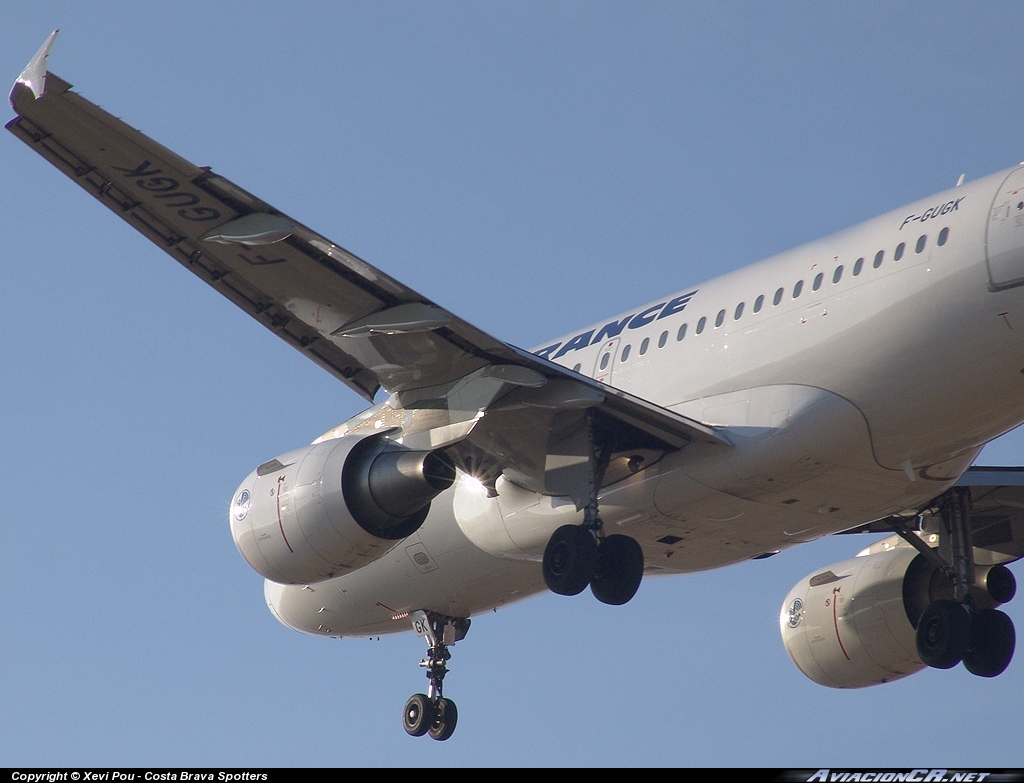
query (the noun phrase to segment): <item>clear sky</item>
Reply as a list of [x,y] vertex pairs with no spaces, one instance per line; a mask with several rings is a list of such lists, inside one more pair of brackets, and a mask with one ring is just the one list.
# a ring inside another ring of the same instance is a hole
[[[852,692],[826,690],[802,677],[781,646],[777,615],[788,588],[814,569],[856,554],[870,539],[843,536],[721,571],[645,582],[625,608],[549,594],[476,619],[468,637],[454,647],[445,692],[459,703],[460,728],[446,744],[407,738],[399,721],[405,698],[425,687],[422,641],[412,635],[337,641],[302,636],[279,625],[264,607],[261,580],[236,553],[225,516],[232,491],[253,466],[308,441],[362,409],[358,397],[221,299],[7,133],[0,138],[0,264],[3,282],[0,443],[5,457],[0,658],[0,766],[94,765],[369,766],[563,765],[804,766],[1022,766],[1024,653],[995,681],[931,669],[890,685]],[[1015,164],[1024,157],[1024,17],[1018,4],[546,2],[174,3],[39,1],[5,4],[0,14],[0,74],[11,83],[51,30],[62,28],[49,65],[88,97],[196,163],[218,171],[497,337],[527,347],[948,187]],[[1024,465],[1024,436],[1014,432],[985,449],[981,462]],[[1006,608],[1024,630],[1024,598]]]

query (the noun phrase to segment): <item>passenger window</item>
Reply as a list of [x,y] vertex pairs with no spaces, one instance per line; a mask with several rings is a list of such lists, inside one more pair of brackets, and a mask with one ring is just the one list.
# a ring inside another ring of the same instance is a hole
[[854,265],[853,270],[853,276],[857,276],[861,273],[864,262],[864,258],[858,258]]
[[639,354],[644,355],[647,351],[649,346],[650,340],[649,338],[644,338],[641,344]]
[[773,299],[773,305],[778,306],[782,299],[784,292],[783,288],[779,288],[776,292]]
[[742,316],[744,308],[744,303],[742,302],[737,305],[734,314],[734,320],[739,320]]
[[677,341],[682,341],[686,334],[687,328],[687,324],[685,323],[680,326],[676,336]]
[[794,286],[792,298],[794,299],[798,298],[801,294],[803,285],[803,280],[799,280]]
[[605,353],[601,359],[600,365],[600,369],[603,370],[607,369],[610,359],[610,353]]
[[900,261],[904,253],[905,247],[905,243],[900,243],[897,247],[894,254],[894,261]]
[[926,245],[926,235],[921,235],[917,241],[915,249],[915,253],[919,254],[923,251]]
[[833,285],[839,282],[842,276],[843,272],[843,266],[841,265],[835,269],[833,276]]
[[697,323],[696,332],[697,334],[701,334],[704,330],[706,323],[706,317],[701,317]]
[[716,318],[715,325],[716,328],[721,326],[725,318],[726,312],[723,308],[718,314]]
[[875,257],[873,263],[873,267],[876,269],[881,266],[884,258],[884,251],[879,250]]
[[758,313],[762,308],[764,301],[764,295],[760,295],[756,298],[753,309],[754,313]]
[[620,361],[624,362],[628,360],[630,353],[631,345],[626,345],[623,349],[621,354]]
[[813,282],[813,290],[815,291],[819,290],[822,284],[823,280],[823,273],[819,273],[815,278]]
[[661,335],[659,339],[658,346],[659,348],[663,348],[667,342],[668,336],[668,332],[664,331]]
[[942,229],[938,237],[937,244],[940,246],[944,246],[948,238],[949,232],[949,227]]

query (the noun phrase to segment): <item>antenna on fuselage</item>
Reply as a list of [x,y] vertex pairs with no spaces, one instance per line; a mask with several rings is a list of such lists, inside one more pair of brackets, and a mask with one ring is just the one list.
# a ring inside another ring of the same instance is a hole
[[958,179],[955,187],[959,187],[964,183],[965,179],[965,173],[962,173]]

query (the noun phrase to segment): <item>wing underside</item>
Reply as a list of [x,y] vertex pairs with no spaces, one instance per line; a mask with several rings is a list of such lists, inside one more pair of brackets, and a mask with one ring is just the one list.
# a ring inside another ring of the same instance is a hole
[[18,115],[7,128],[126,222],[217,291],[369,401],[385,389],[391,410],[401,411],[400,436],[417,445],[445,449],[462,466],[490,483],[502,472],[529,487],[552,495],[579,483],[579,465],[588,458],[597,431],[615,452],[640,451],[656,456],[698,440],[728,448],[728,441],[712,428],[605,385],[491,337],[208,168],[192,164],[72,91],[68,82],[45,70],[52,35],[14,86],[10,100]]
[[[970,534],[976,562],[982,565],[1006,564],[1024,558],[1024,467],[998,467],[972,466],[956,482],[957,487],[969,488],[971,497]],[[910,520],[904,517],[886,517],[844,532],[849,534],[891,532],[893,521],[905,524]],[[937,508],[930,504],[922,509],[913,526],[924,532],[937,531],[940,524]]]

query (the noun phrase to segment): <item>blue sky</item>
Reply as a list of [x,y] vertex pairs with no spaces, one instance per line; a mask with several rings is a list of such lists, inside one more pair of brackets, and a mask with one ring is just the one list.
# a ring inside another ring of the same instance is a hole
[[[446,744],[407,738],[399,722],[404,699],[425,686],[417,637],[331,641],[296,635],[273,620],[263,604],[261,580],[236,553],[225,517],[231,492],[254,465],[306,442],[360,410],[360,399],[201,284],[8,134],[0,139],[0,265],[4,281],[3,444],[6,457],[0,766],[249,766],[1024,766],[1020,745],[1024,658],[991,682],[956,671],[926,671],[897,683],[855,692],[830,691],[807,681],[788,659],[778,635],[778,611],[788,589],[807,572],[855,554],[869,540],[844,536],[722,571],[645,582],[625,608],[546,595],[480,618],[454,650],[445,692],[460,705],[460,729]],[[1024,17],[1013,4],[629,3],[81,3],[44,1],[7,5],[0,14],[0,72],[12,81],[52,28],[62,29],[49,65],[88,97],[196,163],[209,166],[496,336],[527,347],[942,189],[1017,163],[1024,155]],[[981,462],[1024,465],[1024,436],[1013,432],[985,449]],[[1024,628],[1023,601],[1006,610]]]

